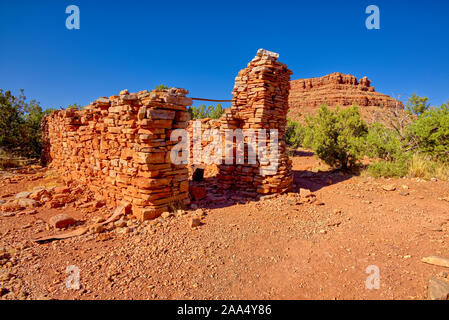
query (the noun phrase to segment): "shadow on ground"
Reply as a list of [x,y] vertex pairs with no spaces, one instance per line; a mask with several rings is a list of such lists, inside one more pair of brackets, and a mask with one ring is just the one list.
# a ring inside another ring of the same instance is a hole
[[[206,187],[207,198],[197,201],[192,200],[192,204],[198,208],[207,209],[213,209],[229,207],[238,204],[244,204],[250,202],[255,202],[260,201],[260,198],[249,197],[244,191],[232,190],[222,190],[219,188],[217,179],[215,176],[206,178],[201,182],[189,181],[189,185],[194,186]],[[325,187],[343,182],[359,174],[359,173],[349,172],[341,170],[336,170],[320,171],[316,172],[308,170],[293,170],[293,180],[294,186],[291,192],[295,193],[299,193],[301,188],[308,189],[312,192],[315,192]],[[300,151],[298,153],[304,153],[306,152]]]
[[293,181],[296,186],[292,192],[299,192],[299,189],[302,188],[308,189],[313,192],[315,192],[327,186],[337,184],[347,180],[360,174],[356,172],[349,172],[341,170],[335,170],[323,171],[315,172],[307,170],[293,170]]

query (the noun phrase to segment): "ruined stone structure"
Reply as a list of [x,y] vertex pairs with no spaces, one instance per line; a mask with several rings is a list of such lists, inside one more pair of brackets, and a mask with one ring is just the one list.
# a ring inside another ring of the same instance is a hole
[[[401,102],[391,97],[381,93],[376,92],[369,79],[365,77],[358,80],[352,75],[337,73],[333,73],[322,77],[306,79],[302,79],[291,81],[291,89],[289,98],[290,110],[290,117],[295,120],[299,111],[303,115],[310,114],[314,114],[319,107],[324,103],[330,107],[335,107],[338,105],[342,107],[351,106],[355,104],[359,106],[363,115],[363,107],[403,107]],[[372,111],[368,109],[368,113]]]
[[[187,129],[189,135],[190,141],[189,165],[202,164],[210,164],[215,159],[206,159],[206,155],[202,151],[212,142],[205,135],[208,130],[212,131],[213,130],[220,132],[221,120],[217,119],[212,119],[206,118],[204,119],[190,120]],[[194,143],[194,134],[197,134],[200,138],[197,143]],[[221,133],[220,136],[221,139]]]
[[[186,129],[190,118],[185,106],[192,105],[192,99],[187,97],[187,90],[174,88],[165,90],[142,91],[130,94],[126,89],[116,96],[100,98],[82,110],[69,109],[57,111],[43,120],[43,161],[59,171],[64,179],[84,185],[108,202],[115,204],[126,202],[132,204],[133,214],[142,220],[155,218],[165,211],[190,202],[187,164],[174,164],[170,153],[179,140],[171,141],[171,134],[176,129]],[[266,163],[260,162],[260,157],[255,164],[248,164],[248,151],[245,147],[245,162],[241,164],[226,164],[223,153],[223,164],[219,165],[218,181],[222,189],[238,189],[248,196],[256,196],[260,194],[279,193],[290,190],[292,183],[291,163],[286,153],[285,132],[291,71],[283,64],[277,61],[277,54],[260,49],[256,57],[237,75],[232,107],[228,109],[219,121],[202,121],[201,137],[206,129],[215,129],[223,136],[222,147],[226,147],[225,134],[229,129],[267,129],[267,134],[259,135],[258,140],[266,142]],[[191,163],[194,159],[196,148],[202,149],[210,143],[207,139],[197,145],[193,140],[192,127],[189,127],[191,142]],[[277,129],[278,142],[272,144],[271,137],[275,135],[269,129]],[[277,155],[270,151],[276,146],[278,150]],[[235,140],[231,148],[238,147]],[[208,157],[200,159],[203,163]]]
[[[271,150],[270,139],[270,128],[278,131],[278,155],[274,157],[272,153],[267,153],[270,162],[266,164],[260,162],[261,158],[259,152],[256,164],[248,164],[248,148],[244,148],[244,164],[227,165],[225,163],[219,166],[220,171],[218,178],[223,189],[238,189],[251,196],[259,194],[280,193],[291,189],[293,179],[291,169],[291,163],[286,152],[285,136],[286,122],[286,117],[288,110],[288,100],[290,85],[290,77],[292,73],[285,64],[279,63],[277,54],[260,49],[256,57],[248,64],[247,68],[241,70],[236,78],[233,94],[232,105],[225,113],[221,119],[221,130],[224,136],[226,130],[245,129],[266,129],[267,133],[264,137],[258,136],[258,142],[263,138],[267,146],[267,150]],[[274,170],[269,167],[277,160],[277,164]],[[236,148],[236,142],[232,148]]]
[[177,141],[170,141],[170,135],[173,129],[186,128],[189,117],[185,107],[192,104],[192,100],[186,97],[187,90],[173,88],[168,90],[143,91],[129,94],[127,90],[122,91],[120,95],[97,99],[95,102],[81,110],[68,109],[55,112],[43,120],[44,160],[60,171],[64,179],[85,185],[109,202],[116,203],[123,201],[131,203],[134,215],[143,220],[153,218],[170,209],[175,202],[189,203],[187,169],[185,164],[175,165],[170,160],[170,151]]

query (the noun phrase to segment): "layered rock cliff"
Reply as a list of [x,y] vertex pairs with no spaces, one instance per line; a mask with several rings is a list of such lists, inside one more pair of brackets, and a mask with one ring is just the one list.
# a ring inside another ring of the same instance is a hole
[[359,106],[362,115],[370,121],[372,111],[381,112],[382,107],[393,108],[397,107],[403,110],[403,103],[387,95],[375,91],[374,87],[371,86],[371,82],[366,76],[358,80],[352,75],[337,73],[333,73],[322,77],[316,78],[302,79],[291,81],[291,88],[289,98],[290,112],[289,117],[297,120],[310,113],[315,114],[317,110],[323,103],[331,107],[339,106],[344,107],[351,106],[355,104]]

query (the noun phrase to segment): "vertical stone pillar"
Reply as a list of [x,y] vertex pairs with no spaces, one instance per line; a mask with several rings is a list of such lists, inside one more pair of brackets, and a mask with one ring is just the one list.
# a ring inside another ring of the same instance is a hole
[[[293,179],[291,169],[291,163],[286,152],[285,133],[287,121],[286,117],[288,110],[288,98],[290,86],[290,77],[292,73],[285,64],[277,61],[279,54],[260,49],[255,57],[245,69],[241,70],[236,78],[232,105],[222,118],[221,130],[223,134],[228,130],[242,129],[245,134],[251,129],[260,134],[256,137],[258,143],[266,141],[268,152],[275,147],[279,148],[277,156],[268,156],[270,164],[261,163],[260,148],[258,148],[257,160],[255,164],[248,164],[248,142],[249,137],[245,137],[244,164],[236,164],[236,153],[233,157],[235,164],[228,164],[224,162],[219,167],[219,177],[220,186],[225,189],[237,189],[249,196],[255,196],[262,194],[282,193],[291,189]],[[275,137],[269,131],[274,129],[278,136],[278,141],[276,145],[270,145],[270,136]],[[266,129],[266,135],[261,135],[259,129]],[[233,143],[234,153],[236,150],[236,139]]]

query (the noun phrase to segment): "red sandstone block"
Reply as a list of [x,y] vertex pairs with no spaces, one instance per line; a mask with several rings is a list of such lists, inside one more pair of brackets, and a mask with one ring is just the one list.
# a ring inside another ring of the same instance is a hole
[[194,200],[200,200],[206,197],[207,195],[207,193],[205,187],[194,186],[190,186],[188,189],[191,196]]
[[163,212],[168,211],[168,207],[154,208],[146,208],[135,206],[132,208],[133,214],[137,219],[141,220],[141,221],[154,219],[160,216]]
[[146,126],[151,128],[162,129],[168,129],[172,127],[172,124],[173,120],[158,120],[144,119],[140,121],[139,120],[139,124],[143,125],[141,126]]
[[147,110],[147,116],[149,119],[156,120],[160,119],[163,120],[173,120],[176,114],[176,112],[172,110],[156,109],[151,109]]
[[151,179],[139,177],[132,179],[132,184],[137,187],[139,188],[146,189],[156,188],[162,186],[169,185],[170,181],[171,180],[167,178]]
[[149,153],[139,152],[134,155],[134,159],[137,163],[144,164],[161,164],[166,163],[165,159],[166,153],[164,152],[153,152]]

